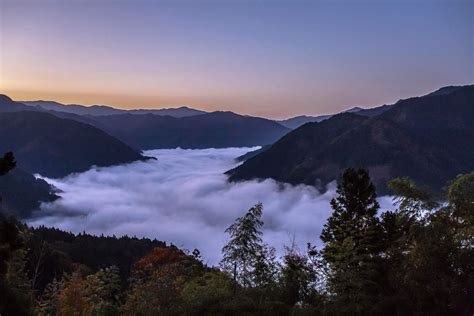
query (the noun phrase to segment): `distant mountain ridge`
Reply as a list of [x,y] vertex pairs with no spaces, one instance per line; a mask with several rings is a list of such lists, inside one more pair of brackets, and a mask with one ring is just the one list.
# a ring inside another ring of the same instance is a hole
[[39,108],[45,110],[50,110],[60,112],[64,112],[79,115],[101,116],[105,115],[130,114],[153,114],[163,116],[184,117],[198,115],[207,113],[207,112],[183,106],[176,108],[148,109],[137,109],[127,110],[119,109],[104,105],[97,105],[87,106],[75,104],[64,104],[54,101],[49,101],[40,100],[36,101],[17,101],[28,106]]
[[17,159],[19,167],[31,173],[38,173],[50,177],[63,177],[70,173],[86,171],[93,165],[104,166],[131,162],[144,159],[137,151],[102,131],[92,126],[71,120],[58,118],[48,113],[23,111],[19,112],[0,113],[0,135],[10,135],[0,142],[0,152],[13,151]]
[[106,106],[96,106],[66,105],[52,101],[22,101],[29,107],[37,111],[45,111],[58,117],[74,120],[94,126],[121,140],[132,147],[140,150],[166,148],[206,148],[245,147],[269,144],[274,142],[289,131],[289,129],[271,120],[223,111],[210,112],[210,113],[185,107],[173,109],[145,110],[121,110]]
[[[311,116],[303,115],[294,117],[284,120],[276,121],[280,124],[291,129],[295,129],[307,123],[317,122],[321,122],[330,118],[338,114],[329,114],[331,115]],[[382,113],[390,108],[390,105],[383,105],[378,107],[372,108],[367,108],[355,107],[348,109],[340,113],[356,113],[360,115],[371,117]]]
[[179,147],[192,149],[203,148],[248,147],[272,143],[290,131],[290,130],[271,120],[255,117],[239,115],[232,112],[212,112],[200,115],[178,118],[167,116],[160,116],[148,114],[144,115],[133,115],[129,114],[93,117],[97,124],[107,132],[135,148],[144,149],[175,148]]
[[284,136],[268,149],[248,160],[236,168],[227,172],[231,181],[272,178],[278,181],[294,184],[308,184],[323,189],[328,182],[338,179],[344,169],[350,167],[364,167],[369,169],[372,177],[380,192],[387,193],[386,182],[394,177],[409,176],[420,184],[439,190],[445,185],[447,180],[454,178],[458,174],[474,170],[474,85],[438,90],[442,92],[398,101],[377,115],[369,117],[354,113],[341,113],[319,123],[308,123]]

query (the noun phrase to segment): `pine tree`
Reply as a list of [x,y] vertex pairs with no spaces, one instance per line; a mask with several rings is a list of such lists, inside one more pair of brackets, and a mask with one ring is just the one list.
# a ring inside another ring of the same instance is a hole
[[273,247],[263,244],[260,251],[257,254],[254,266],[253,274],[252,274],[254,285],[261,288],[269,288],[275,284],[278,272],[278,266],[275,253],[277,251]]
[[330,269],[328,283],[330,292],[334,295],[336,312],[340,314],[361,314],[370,311],[379,294],[381,281],[378,269],[378,253],[380,249],[380,225],[376,216],[379,206],[376,197],[375,187],[371,182],[368,172],[363,169],[347,169],[343,175],[342,180],[337,189],[337,197],[331,200],[333,212],[322,232],[321,238],[325,245],[322,251],[324,259],[328,262]]
[[249,287],[253,285],[253,271],[257,262],[263,262],[257,258],[263,251],[262,232],[263,222],[261,218],[263,207],[261,203],[257,203],[254,207],[250,208],[246,214],[242,217],[237,218],[233,224],[224,231],[230,235],[230,241],[222,248],[223,256],[221,263],[222,268],[227,272],[238,282],[245,287]]

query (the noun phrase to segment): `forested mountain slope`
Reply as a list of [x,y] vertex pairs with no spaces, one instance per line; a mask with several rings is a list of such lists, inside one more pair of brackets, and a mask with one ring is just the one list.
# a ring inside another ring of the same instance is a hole
[[394,177],[409,176],[420,184],[438,190],[445,185],[446,181],[461,173],[474,169],[474,105],[474,86],[464,86],[457,89],[399,101],[381,114],[371,117],[367,117],[351,113],[342,113],[320,123],[308,123],[286,135],[267,150],[248,160],[242,165],[228,172],[231,181],[272,178],[279,181],[295,184],[303,183],[316,186],[322,189],[328,182],[338,179],[343,169],[350,167],[364,167],[369,169],[373,180],[381,192],[386,191],[385,183]]

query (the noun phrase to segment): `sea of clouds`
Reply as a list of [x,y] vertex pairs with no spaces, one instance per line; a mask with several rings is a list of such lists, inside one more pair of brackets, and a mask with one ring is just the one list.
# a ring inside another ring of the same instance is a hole
[[[303,251],[307,242],[318,244],[321,230],[331,212],[329,201],[335,196],[335,183],[330,184],[327,191],[322,195],[314,187],[282,185],[272,180],[229,183],[223,173],[237,165],[234,158],[256,148],[237,148],[189,150],[179,149],[146,151],[144,155],[156,157],[156,160],[103,168],[93,168],[86,172],[72,175],[61,179],[45,179],[62,191],[61,198],[52,203],[43,204],[35,217],[27,221],[31,225],[53,226],[67,231],[120,236],[126,234],[133,236],[155,238],[191,250],[195,248],[199,249],[206,263],[216,265],[221,257],[221,249],[227,239],[224,230],[237,218],[258,202],[263,202],[264,240],[276,248],[279,255],[283,253],[284,246],[292,244],[293,240]],[[388,196],[379,199],[383,209],[390,208],[392,204]]]

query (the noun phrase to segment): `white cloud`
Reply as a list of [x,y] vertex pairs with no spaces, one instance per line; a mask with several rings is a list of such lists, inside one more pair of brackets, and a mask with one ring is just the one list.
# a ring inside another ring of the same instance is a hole
[[[30,220],[28,224],[54,226],[72,232],[87,232],[97,234],[133,235],[155,238],[192,250],[197,247],[209,264],[217,264],[221,256],[220,251],[227,238],[223,230],[260,200],[264,206],[264,239],[281,252],[284,245],[289,245],[294,235],[299,246],[304,248],[307,242],[317,243],[321,229],[331,212],[329,202],[335,193],[335,185],[331,184],[328,191],[322,195],[312,187],[281,185],[272,180],[229,183],[223,173],[236,165],[234,158],[252,149],[245,148],[189,150],[178,149],[146,151],[147,156],[156,156],[157,160],[104,168],[95,168],[83,173],[71,175],[62,179],[46,179],[63,191],[62,198],[52,203],[43,204],[36,218]],[[390,205],[390,198],[380,198],[383,207]]]

